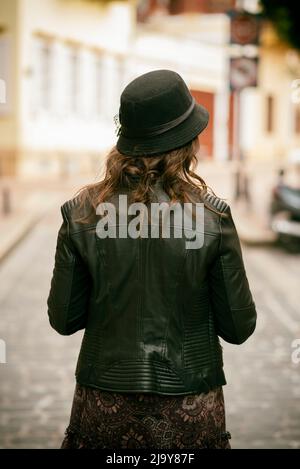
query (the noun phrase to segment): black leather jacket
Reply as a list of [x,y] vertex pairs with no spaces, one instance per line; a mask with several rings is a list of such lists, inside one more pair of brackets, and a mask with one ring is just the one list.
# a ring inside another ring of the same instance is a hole
[[[226,384],[223,368],[222,351],[218,336],[233,344],[241,344],[253,333],[256,323],[256,312],[245,272],[239,240],[229,207],[225,202],[205,192],[202,199],[205,203],[204,245],[199,249],[185,249],[185,238],[112,238],[100,239],[96,233],[96,219],[86,224],[76,222],[74,213],[78,214],[78,197],[67,202],[61,208],[63,220],[58,236],[54,270],[48,302],[48,312],[51,325],[59,334],[70,335],[81,329],[85,331],[76,370],[76,378],[79,383],[103,389],[128,392],[152,392],[162,394],[185,394],[207,391],[217,386]],[[163,200],[164,194],[161,187],[157,185],[156,192],[159,201]],[[85,213],[90,208],[85,205],[81,210]],[[223,213],[216,213],[209,208]]]

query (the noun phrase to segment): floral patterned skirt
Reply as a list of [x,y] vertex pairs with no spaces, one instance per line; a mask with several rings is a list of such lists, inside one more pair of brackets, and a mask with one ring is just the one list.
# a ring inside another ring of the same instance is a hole
[[61,448],[66,449],[120,449],[124,448],[137,449],[141,448],[152,449],[202,449],[206,448],[221,449],[230,449],[230,433],[225,430],[225,412],[222,386],[207,393],[183,395],[160,395],[152,393],[125,393],[96,389],[77,384],[73,402],[70,421]]

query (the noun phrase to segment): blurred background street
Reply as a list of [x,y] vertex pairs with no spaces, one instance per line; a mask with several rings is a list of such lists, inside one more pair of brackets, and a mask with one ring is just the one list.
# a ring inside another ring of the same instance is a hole
[[[74,388],[74,371],[82,333],[69,337],[58,336],[49,326],[45,301],[49,289],[57,231],[60,221],[58,210],[50,210],[21,243],[0,265],[0,280],[1,330],[5,335],[7,347],[7,364],[1,366],[1,382],[0,447],[5,448],[56,448],[60,445],[69,417]],[[257,330],[254,336],[241,347],[224,344],[225,369],[228,385],[224,388],[226,403],[228,428],[232,435],[232,446],[236,448],[300,448],[300,364],[293,364],[291,358],[293,338],[300,336],[299,323],[299,289],[300,267],[299,259],[274,247],[252,247],[243,248],[249,279],[257,305],[259,316]]]
[[82,333],[62,338],[49,327],[46,304],[53,266],[57,232],[61,222],[59,206],[85,184],[99,180],[103,172],[105,156],[116,140],[114,117],[118,112],[120,92],[133,78],[152,69],[166,68],[178,71],[186,81],[194,98],[210,111],[210,124],[201,136],[197,171],[217,195],[229,201],[241,240],[249,281],[258,310],[257,332],[241,347],[223,343],[225,368],[228,385],[224,388],[228,429],[232,434],[232,448],[300,448],[300,76],[300,46],[297,7],[292,1],[154,0],[103,1],[99,0],[0,0],[0,448],[59,448],[69,418],[75,382],[74,374]]

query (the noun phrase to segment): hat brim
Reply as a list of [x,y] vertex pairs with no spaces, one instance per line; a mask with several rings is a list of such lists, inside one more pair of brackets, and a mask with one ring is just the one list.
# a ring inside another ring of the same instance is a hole
[[119,137],[116,145],[118,150],[125,155],[134,156],[148,156],[167,152],[183,146],[191,141],[205,129],[209,120],[209,113],[204,107],[197,103],[189,117],[179,125],[159,135],[145,138],[127,138],[121,135]]

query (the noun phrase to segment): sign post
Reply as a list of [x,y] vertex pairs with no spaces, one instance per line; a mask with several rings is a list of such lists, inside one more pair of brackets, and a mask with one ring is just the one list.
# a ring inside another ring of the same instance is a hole
[[[248,56],[244,51],[245,47],[251,45],[256,49],[258,45],[260,24],[256,15],[252,14],[240,9],[228,12],[230,19],[230,35],[229,80],[230,91],[233,93],[233,111],[234,115],[233,140],[233,157],[236,163],[235,182],[235,189],[234,196],[237,201],[243,197],[249,204],[250,200],[248,179],[244,167],[244,156],[242,152],[240,139],[241,99],[241,91],[248,87],[256,87],[258,74],[258,56],[256,50],[254,55]],[[233,54],[236,50],[238,45],[238,54]]]

